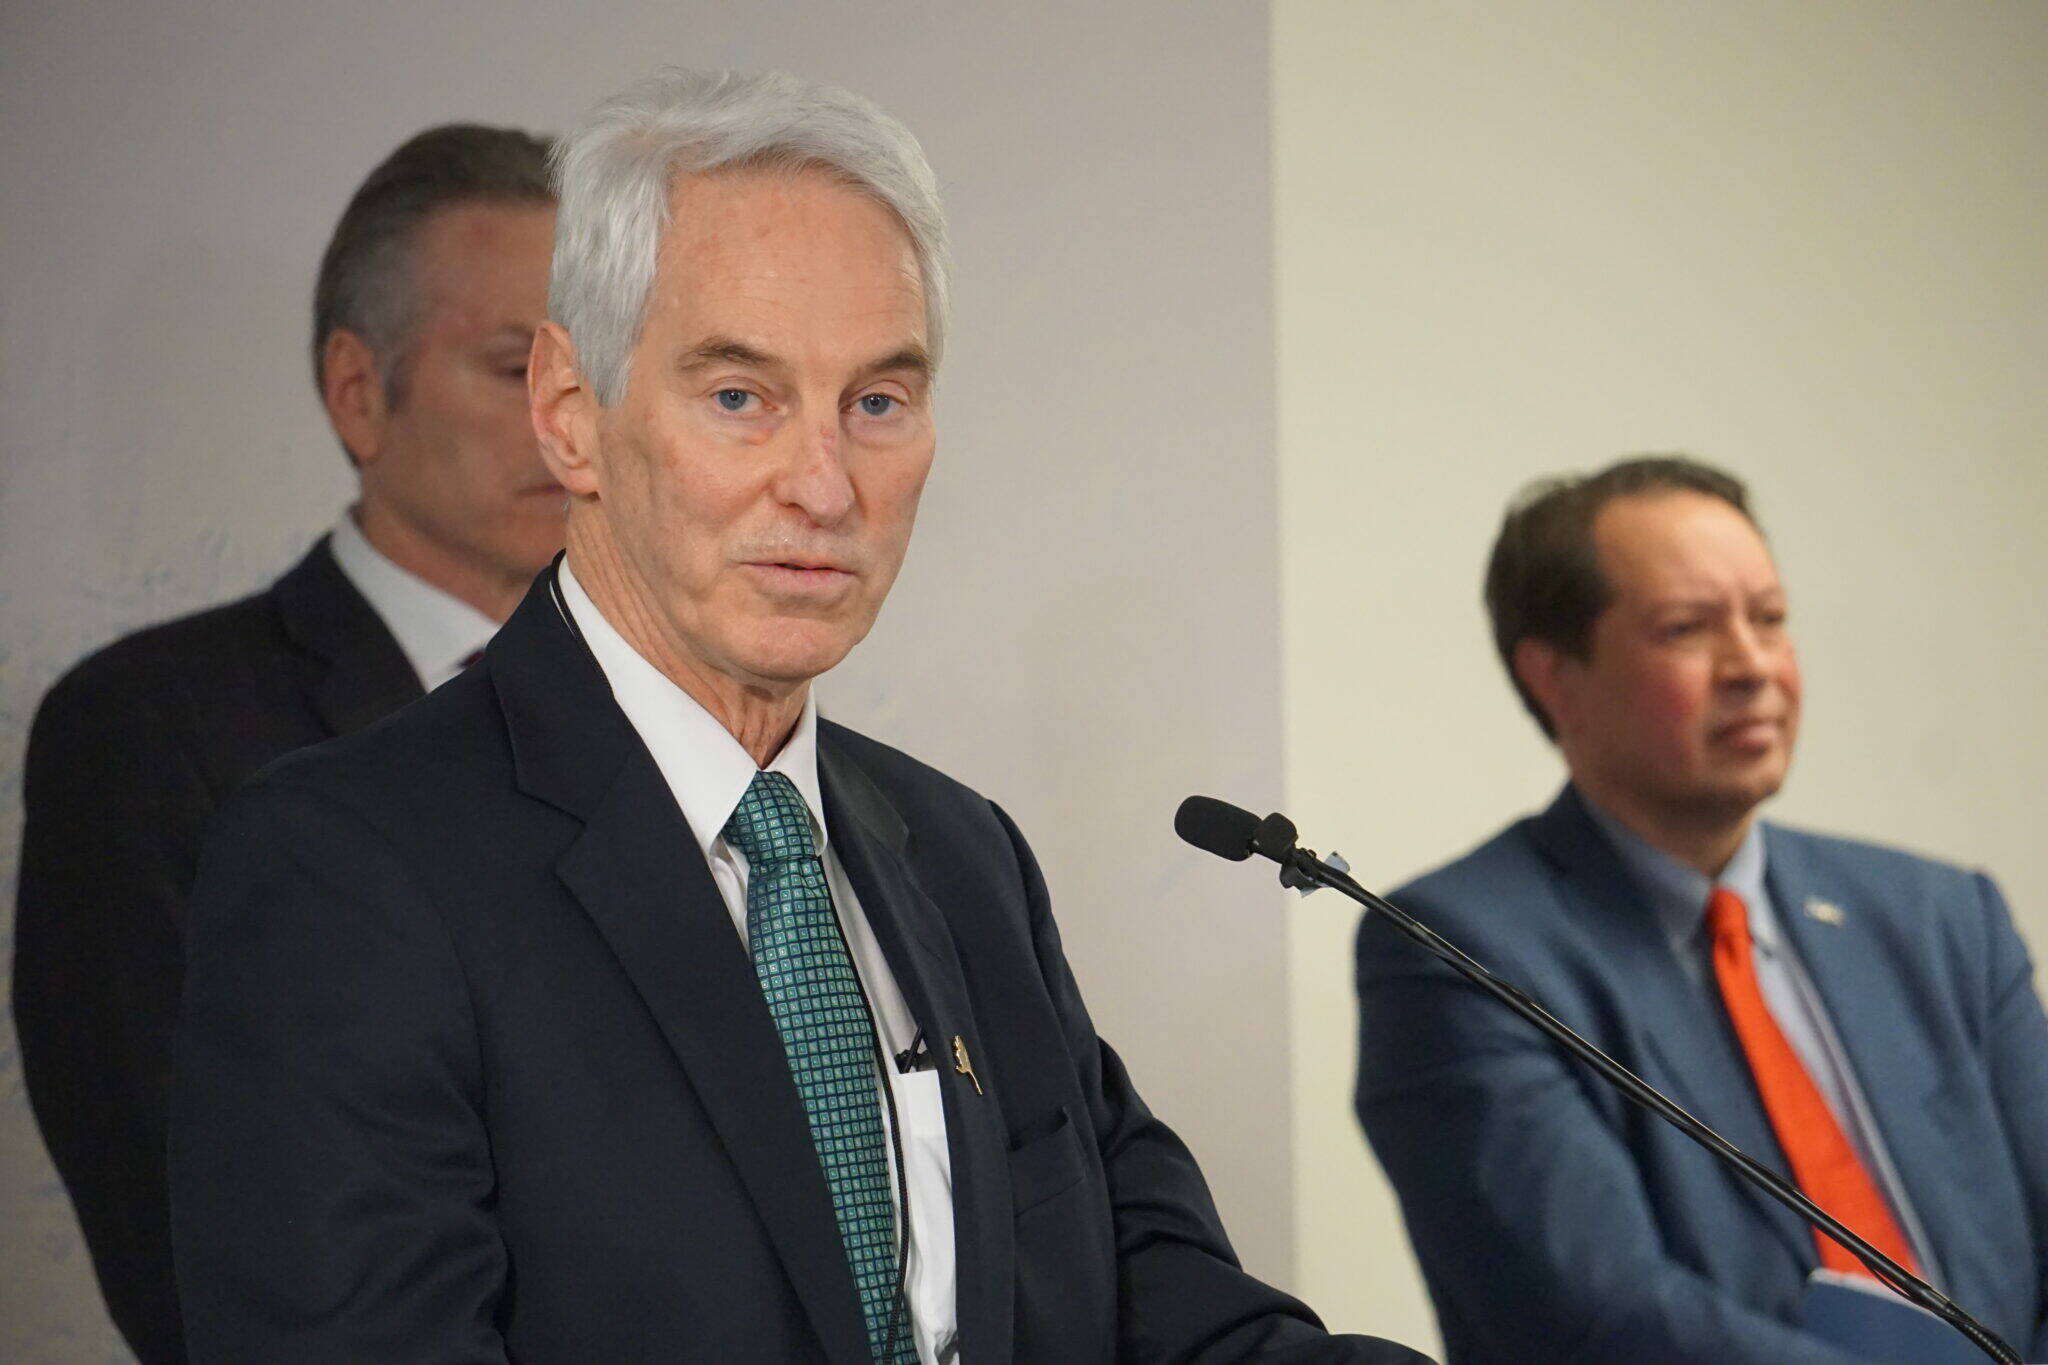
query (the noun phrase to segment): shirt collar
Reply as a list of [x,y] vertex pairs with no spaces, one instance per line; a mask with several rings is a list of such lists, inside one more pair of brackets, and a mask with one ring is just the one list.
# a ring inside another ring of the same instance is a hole
[[396,565],[370,544],[357,525],[352,510],[342,515],[330,534],[330,548],[338,566],[384,622],[425,689],[431,690],[459,673],[471,655],[485,646],[496,632],[498,624],[471,605]]
[[1628,874],[1650,904],[1668,941],[1677,949],[1688,949],[1701,930],[1710,893],[1716,885],[1724,886],[1742,898],[1748,910],[1752,941],[1772,951],[1778,947],[1775,917],[1767,911],[1766,852],[1761,821],[1754,823],[1718,879],[1712,879],[1657,848],[1580,793],[1585,809],[1609,841]]
[[[641,738],[673,792],[698,845],[708,860],[724,849],[722,831],[759,772],[751,756],[709,711],[639,654],[611,624],[580,585],[566,556],[557,566],[563,599],[627,718]],[[808,807],[819,854],[823,854],[827,840],[817,762],[817,716],[814,692],[808,690],[801,714],[787,742],[764,770],[782,773],[792,781]]]

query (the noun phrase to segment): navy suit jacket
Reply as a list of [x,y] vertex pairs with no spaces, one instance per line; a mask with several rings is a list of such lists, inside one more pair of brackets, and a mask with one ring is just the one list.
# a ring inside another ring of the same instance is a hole
[[[1572,1362],[1576,1365],[1853,1365],[1849,1356],[1792,1326],[1817,1249],[1805,1225],[1671,1127],[1627,1102],[1529,1026],[1368,916],[1357,943],[1362,1033],[1357,1112],[1395,1188],[1441,1321],[1450,1362]],[[2043,1279],[2048,1240],[2048,1032],[2025,950],[1988,878],[1883,848],[1766,825],[1768,883],[1787,933],[1823,1000],[1934,1250],[1936,1284],[2030,1359],[2048,1358]],[[1787,1170],[1724,1010],[1679,964],[1654,916],[1571,787],[1548,809],[1390,897],[1748,1153],[1780,1172]]]
[[[382,725],[281,762],[222,812],[198,875],[171,1144],[173,1236],[193,1361],[211,1362],[867,1362],[862,1313],[802,1105],[751,963],[663,776],[547,594],[545,576],[474,668]],[[1115,1053],[1096,1036],[1066,963],[1036,863],[1015,828],[991,802],[890,748],[823,723],[818,766],[832,841],[913,1013],[943,1060],[957,1037],[979,1077],[939,1068],[953,1183],[961,1353],[968,1362],[1421,1360],[1399,1346],[1325,1335],[1307,1309],[1238,1269],[1194,1160],[1139,1098]]]
[[173,1035],[183,978],[185,908],[207,824],[221,804],[258,770],[287,752],[357,730],[422,695],[421,683],[386,625],[339,568],[324,536],[296,566],[259,594],[129,635],[83,661],[53,686],[37,711],[28,742],[13,974],[13,999],[25,1085],[49,1152],[70,1193],[111,1316],[143,1365],[182,1365],[185,1355],[172,1270],[165,1162]]

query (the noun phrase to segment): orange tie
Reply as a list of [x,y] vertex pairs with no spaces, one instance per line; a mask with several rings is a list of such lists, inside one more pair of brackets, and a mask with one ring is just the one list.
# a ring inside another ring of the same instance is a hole
[[[1767,1115],[1801,1190],[1824,1210],[1907,1269],[1918,1273],[1906,1240],[1881,1194],[1804,1065],[1769,1011],[1756,977],[1745,903],[1735,892],[1716,886],[1706,911],[1714,969],[1729,1017],[1748,1060]],[[1821,1265],[1835,1271],[1870,1275],[1861,1262],[1833,1238],[1815,1230]]]

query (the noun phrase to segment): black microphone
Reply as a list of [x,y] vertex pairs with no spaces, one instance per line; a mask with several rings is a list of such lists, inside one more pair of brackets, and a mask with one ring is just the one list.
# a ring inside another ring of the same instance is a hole
[[1328,887],[1363,905],[1533,1025],[1636,1104],[1664,1119],[1790,1210],[1856,1255],[1876,1277],[1909,1301],[1941,1318],[1993,1359],[2005,1365],[2021,1365],[2020,1357],[2003,1341],[1948,1298],[1848,1229],[1776,1172],[1758,1162],[1574,1032],[1524,992],[1496,976],[1406,912],[1364,888],[1344,872],[1297,845],[1294,823],[1276,812],[1261,820],[1247,811],[1214,798],[1193,795],[1182,802],[1175,819],[1176,832],[1189,843],[1229,860],[1242,861],[1254,852],[1281,864],[1281,884],[1294,888]]
[[1212,797],[1192,795],[1181,802],[1174,817],[1175,832],[1183,840],[1207,852],[1231,861],[1245,861],[1253,851],[1253,839],[1260,823],[1257,817],[1239,807]]

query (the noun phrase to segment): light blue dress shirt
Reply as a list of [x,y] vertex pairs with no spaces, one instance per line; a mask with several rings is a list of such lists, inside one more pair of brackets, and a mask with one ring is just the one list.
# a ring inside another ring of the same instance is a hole
[[1725,886],[1745,902],[1759,985],[1770,1012],[1814,1080],[1829,1107],[1888,1202],[1918,1262],[1921,1276],[1940,1287],[1928,1240],[1887,1151],[1845,1051],[1820,998],[1785,934],[1767,883],[1766,846],[1761,823],[1755,823],[1717,881],[1680,862],[1634,833],[1588,800],[1585,807],[1613,847],[1628,874],[1653,909],[1676,958],[1691,980],[1720,1008],[1720,990],[1713,974],[1711,946],[1705,926],[1705,911],[1714,886]]

